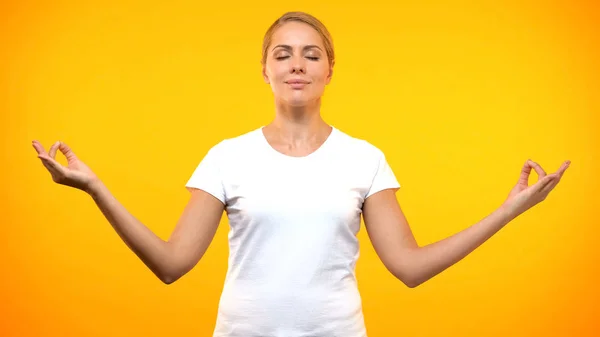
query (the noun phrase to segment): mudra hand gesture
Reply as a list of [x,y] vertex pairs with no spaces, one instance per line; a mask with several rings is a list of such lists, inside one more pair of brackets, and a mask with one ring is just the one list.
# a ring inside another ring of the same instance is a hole
[[[547,175],[540,165],[528,159],[524,165],[518,182],[513,188],[504,202],[502,206],[506,209],[515,217],[542,201],[546,199],[547,196],[554,188],[558,184],[567,168],[569,167],[570,161],[565,161],[557,171],[551,174]],[[534,184],[528,187],[528,180],[532,167],[538,173],[538,181]]]
[[[87,165],[80,161],[71,149],[63,142],[58,141],[52,145],[47,153],[42,145],[38,141],[34,140],[32,144],[43,164],[47,168],[51,175],[54,182],[79,189],[89,193],[89,188],[92,183],[98,180],[98,178]],[[67,167],[63,166],[55,160],[56,150],[60,150],[65,156],[67,160]]]

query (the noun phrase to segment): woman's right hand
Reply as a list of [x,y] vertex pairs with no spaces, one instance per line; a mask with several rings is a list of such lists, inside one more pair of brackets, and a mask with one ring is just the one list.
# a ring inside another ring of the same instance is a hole
[[[59,184],[73,187],[89,193],[89,189],[93,182],[99,181],[98,177],[81,161],[77,157],[71,149],[65,143],[58,141],[52,145],[47,154],[43,146],[37,141],[33,139],[32,144],[43,164],[51,174],[53,181]],[[54,159],[58,149],[67,157],[67,167],[63,166]]]

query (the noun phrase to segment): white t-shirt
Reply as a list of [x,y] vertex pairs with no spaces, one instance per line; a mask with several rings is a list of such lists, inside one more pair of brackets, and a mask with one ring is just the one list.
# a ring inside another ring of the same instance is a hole
[[356,261],[359,256],[359,243],[356,236],[359,230],[363,202],[369,196],[384,189],[396,189],[400,187],[382,151],[367,141],[352,137],[333,127],[332,132],[322,146],[308,156],[294,157],[278,152],[266,140],[261,127],[237,137],[223,140],[210,149],[195,170],[185,187],[203,189],[223,202],[230,223],[228,269],[221,298],[213,337],[367,337],[355,272]]

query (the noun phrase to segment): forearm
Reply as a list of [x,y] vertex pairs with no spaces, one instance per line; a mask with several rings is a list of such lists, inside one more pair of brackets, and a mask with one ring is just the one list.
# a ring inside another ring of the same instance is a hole
[[164,282],[168,283],[172,263],[168,243],[157,236],[149,229],[128,212],[122,204],[113,196],[105,185],[101,181],[97,181],[89,187],[88,192],[106,218],[124,242],[144,263],[156,276]]
[[516,217],[506,209],[501,207],[477,223],[443,240],[421,247],[415,249],[411,252],[410,265],[410,269],[407,275],[410,275],[410,284],[417,286],[433,277],[459,261],[481,245],[513,219]]

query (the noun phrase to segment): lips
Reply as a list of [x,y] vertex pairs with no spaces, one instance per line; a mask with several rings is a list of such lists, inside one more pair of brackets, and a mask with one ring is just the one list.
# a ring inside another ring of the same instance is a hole
[[285,83],[292,84],[307,84],[310,82],[303,80],[296,79],[294,80],[290,80],[285,82]]
[[305,82],[287,82],[288,85],[293,89],[303,89],[309,83]]

